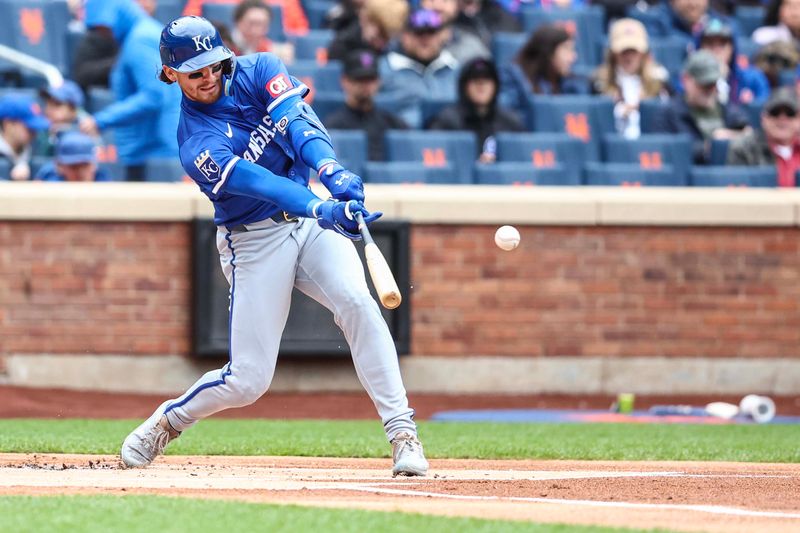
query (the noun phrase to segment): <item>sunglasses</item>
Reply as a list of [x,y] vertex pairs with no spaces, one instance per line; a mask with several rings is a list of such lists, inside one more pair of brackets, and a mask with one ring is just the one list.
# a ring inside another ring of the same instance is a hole
[[790,108],[784,107],[779,107],[769,110],[767,113],[770,117],[775,118],[780,117],[778,116],[784,115],[789,118],[795,118],[798,112]]
[[[187,75],[188,78],[194,80],[203,78],[203,69],[193,72]],[[217,73],[221,71],[223,67],[222,62],[215,64],[211,66],[211,73]]]
[[769,54],[764,57],[764,61],[771,66],[775,66],[784,69],[790,68],[792,65],[792,61],[782,56]]

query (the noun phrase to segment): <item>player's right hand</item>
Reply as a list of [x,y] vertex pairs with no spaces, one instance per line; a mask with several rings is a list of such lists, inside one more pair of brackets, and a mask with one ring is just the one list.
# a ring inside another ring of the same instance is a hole
[[334,200],[321,201],[313,210],[320,226],[325,229],[330,229],[352,240],[361,240],[361,236],[358,229],[358,224],[355,220],[354,213],[361,212],[365,223],[368,224],[378,219],[383,214],[379,212],[370,213],[361,202],[353,200],[345,202]]

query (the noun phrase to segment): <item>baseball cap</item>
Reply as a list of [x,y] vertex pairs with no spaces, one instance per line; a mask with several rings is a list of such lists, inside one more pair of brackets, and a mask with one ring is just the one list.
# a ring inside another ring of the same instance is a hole
[[70,80],[65,80],[59,87],[49,87],[45,88],[40,91],[42,96],[55,100],[62,103],[66,103],[78,108],[82,107],[84,102],[84,96],[82,91],[76,83]]
[[699,50],[690,55],[684,64],[683,71],[701,85],[710,85],[716,83],[722,76],[721,68],[717,59],[712,53],[706,50]]
[[763,111],[768,112],[780,108],[787,108],[792,110],[796,113],[799,107],[797,97],[793,88],[789,87],[780,87],[782,88],[775,89],[763,106]]
[[78,131],[69,131],[60,135],[57,141],[55,149],[55,161],[59,164],[70,165],[91,162],[96,162],[96,145],[93,138]]
[[360,80],[371,79],[375,79],[379,77],[379,73],[377,63],[377,57],[372,51],[366,50],[355,50],[348,53],[345,57],[343,63],[343,74],[348,78]]
[[477,58],[468,62],[462,67],[461,76],[461,80],[490,79],[497,81],[498,75],[496,67],[490,60],[483,58]]
[[611,27],[609,31],[609,47],[612,53],[619,53],[623,51],[632,49],[642,53],[647,52],[649,48],[648,41],[648,34],[643,24],[637,20],[629,18],[623,18],[615,22]]
[[442,17],[435,11],[427,9],[418,9],[410,14],[407,24],[407,29],[412,32],[417,33],[422,33],[436,31],[442,28],[444,24]]
[[733,32],[731,26],[724,21],[718,18],[713,18],[704,26],[700,33],[700,38],[719,37],[733,40]]
[[49,128],[50,124],[48,120],[42,115],[41,107],[32,97],[22,93],[11,93],[3,96],[0,100],[0,119],[10,119],[23,122],[30,130],[44,130]]

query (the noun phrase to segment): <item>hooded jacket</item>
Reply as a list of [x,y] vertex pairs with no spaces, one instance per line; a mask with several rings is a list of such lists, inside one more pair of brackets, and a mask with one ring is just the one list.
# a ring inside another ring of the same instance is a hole
[[177,86],[164,84],[156,78],[161,68],[159,44],[162,25],[147,15],[134,0],[88,0],[86,6],[86,27],[102,26],[109,27],[120,47],[120,52],[116,63],[111,72],[111,89],[117,101],[96,114],[94,118],[101,131],[112,127],[120,161],[127,165],[140,165],[152,158],[176,157],[178,153],[176,133],[180,108],[181,91]]

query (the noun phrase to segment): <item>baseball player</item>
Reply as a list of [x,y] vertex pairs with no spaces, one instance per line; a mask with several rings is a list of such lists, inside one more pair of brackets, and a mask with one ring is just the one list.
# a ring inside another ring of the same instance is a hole
[[[164,28],[159,42],[163,67],[158,77],[166,83],[177,83],[183,94],[177,135],[182,166],[213,203],[221,265],[230,286],[229,329],[229,362],[221,369],[204,374],[183,396],[165,402],[123,441],[121,457],[127,467],[143,467],[151,463],[171,440],[200,420],[224,409],[252,404],[267,391],[273,376],[281,335],[287,319],[293,286],[328,308],[343,331],[352,352],[357,375],[376,406],[393,451],[393,475],[425,475],[428,468],[403,385],[393,340],[365,281],[364,270],[352,241],[360,239],[354,212],[361,212],[367,224],[381,216],[365,209],[362,179],[340,166],[326,130],[303,98],[309,89],[292,77],[279,59],[267,52],[234,58],[210,21],[193,16],[176,18]],[[322,201],[308,189],[309,168],[315,172],[334,198]]]

